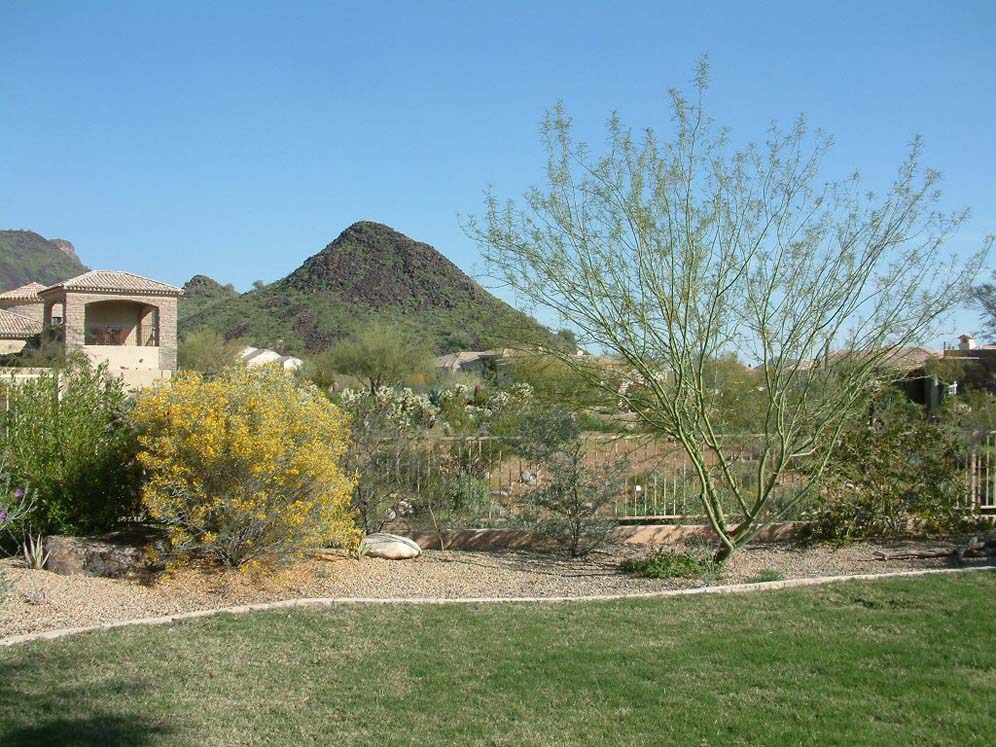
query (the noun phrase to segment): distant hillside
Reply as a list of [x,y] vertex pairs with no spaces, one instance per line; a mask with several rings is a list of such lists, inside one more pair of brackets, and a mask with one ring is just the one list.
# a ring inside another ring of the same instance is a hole
[[178,320],[181,325],[189,318],[207,310],[215,304],[237,298],[239,294],[231,285],[224,285],[205,275],[194,275],[183,287],[184,295],[180,297],[178,307]]
[[414,240],[382,224],[361,221],[347,228],[331,243],[285,278],[222,303],[215,303],[181,320],[181,332],[204,327],[219,331],[229,338],[246,338],[256,345],[273,346],[282,342],[289,352],[320,351],[353,333],[362,323],[374,318],[395,324],[410,337],[426,342],[439,352],[487,348],[525,339],[552,341],[552,334],[534,320],[491,295],[431,246]]
[[29,230],[0,230],[0,285],[4,291],[32,282],[37,282],[47,285],[78,275],[88,270],[79,260],[71,243],[62,239],[49,240]]

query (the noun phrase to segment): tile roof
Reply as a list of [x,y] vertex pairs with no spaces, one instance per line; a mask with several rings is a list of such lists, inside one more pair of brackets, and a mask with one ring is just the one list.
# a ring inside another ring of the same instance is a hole
[[[919,347],[898,347],[882,355],[881,365],[908,372],[924,367],[931,360],[940,358],[944,354]],[[874,351],[860,350],[842,350],[831,352],[827,359],[815,359],[799,363],[797,367],[800,371],[816,368],[829,362],[835,363],[845,360],[849,357],[854,356],[855,360],[859,360],[864,356],[868,356]]]
[[39,291],[43,290],[47,287],[37,282],[32,282],[27,284],[0,294],[0,301],[9,300],[18,300],[41,301],[38,295]]
[[0,339],[25,339],[41,333],[42,329],[42,323],[21,315],[4,309],[0,309]]
[[45,292],[61,289],[76,291],[109,292],[118,292],[163,295],[179,295],[183,293],[182,289],[128,272],[116,271],[91,270],[78,276],[60,282],[46,288]]

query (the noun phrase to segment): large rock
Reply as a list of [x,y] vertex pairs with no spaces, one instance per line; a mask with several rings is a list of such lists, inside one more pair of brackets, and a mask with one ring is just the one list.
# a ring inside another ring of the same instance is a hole
[[402,536],[381,532],[366,535],[360,548],[370,557],[398,560],[418,557],[421,553],[421,547],[413,540]]
[[45,538],[44,546],[48,556],[45,569],[61,575],[79,575],[115,578],[130,577],[144,574],[157,569],[168,548],[168,543],[163,532],[152,527],[136,527],[99,536],[87,537],[69,537],[53,535]]

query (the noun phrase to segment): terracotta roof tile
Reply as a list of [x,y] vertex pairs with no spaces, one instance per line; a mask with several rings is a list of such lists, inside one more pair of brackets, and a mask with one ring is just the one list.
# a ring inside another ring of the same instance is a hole
[[47,287],[37,282],[32,282],[27,284],[0,294],[0,301],[7,300],[32,300],[40,302],[41,300],[38,295],[39,291],[43,290]]
[[118,271],[93,270],[45,288],[46,292],[59,289],[78,291],[135,293],[165,295],[179,295],[183,293],[182,289],[128,272]]
[[5,339],[25,339],[41,333],[42,329],[42,324],[40,322],[4,309],[0,309],[0,338]]

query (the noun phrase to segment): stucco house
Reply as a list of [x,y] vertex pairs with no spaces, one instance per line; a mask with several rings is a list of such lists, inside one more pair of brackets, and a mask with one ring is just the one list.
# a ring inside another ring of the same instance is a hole
[[[66,353],[81,352],[96,364],[107,362],[111,372],[122,376],[126,384],[132,387],[144,386],[158,379],[170,377],[176,369],[177,339],[177,300],[183,291],[179,288],[127,272],[94,270],[46,287],[34,282],[0,295],[1,327],[9,328],[12,335],[20,331],[23,341],[40,333],[43,347],[58,346]],[[33,323],[31,327],[18,319]]]

